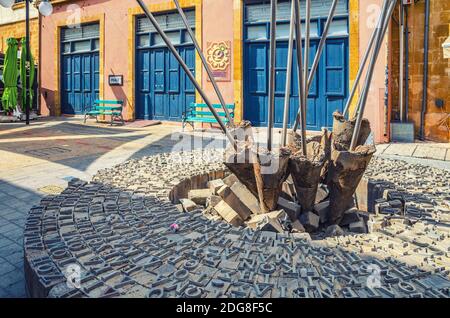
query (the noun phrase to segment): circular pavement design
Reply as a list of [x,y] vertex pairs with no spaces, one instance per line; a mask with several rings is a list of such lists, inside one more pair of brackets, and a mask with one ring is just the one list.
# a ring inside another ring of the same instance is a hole
[[[257,232],[207,220],[199,210],[191,213],[181,213],[176,205],[178,199],[186,196],[188,190],[203,187],[208,180],[223,178],[227,172],[221,162],[223,152],[215,150],[162,154],[129,161],[112,168],[99,171],[90,183],[74,179],[60,195],[46,197],[29,212],[24,233],[25,275],[28,295],[32,297],[291,297],[448,297],[450,285],[449,274],[449,229],[442,215],[448,215],[446,208],[449,198],[439,192],[439,185],[448,190],[448,176],[443,172],[384,159],[374,158],[364,180],[378,191],[390,189],[393,194],[408,190],[411,202],[409,207],[417,222],[414,226],[395,221],[378,232],[365,235],[355,235],[312,241],[302,234],[278,234],[270,232]],[[175,222],[181,229],[175,233],[169,229]],[[393,188],[390,178],[397,185],[400,189]]]

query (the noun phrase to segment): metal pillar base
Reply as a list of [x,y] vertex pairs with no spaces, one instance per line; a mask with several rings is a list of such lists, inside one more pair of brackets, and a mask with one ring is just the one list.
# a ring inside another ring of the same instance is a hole
[[276,210],[278,204],[278,200],[282,190],[282,185],[289,175],[288,166],[291,151],[287,148],[281,148],[277,151],[260,150],[256,155],[254,166],[254,171],[260,206],[263,213],[267,213]]
[[[356,123],[356,119],[347,120],[344,115],[339,112],[335,112],[333,115],[333,142],[338,143],[347,150],[350,148],[352,137],[355,127]],[[357,146],[364,145],[368,138],[371,132],[370,122],[366,119],[363,119],[361,125]]]
[[289,162],[289,170],[292,176],[297,195],[297,199],[302,208],[302,213],[311,211],[314,205],[318,187],[321,180],[324,165],[326,161],[326,154],[320,138],[319,141],[315,141],[309,140],[307,144],[308,152],[308,158],[302,155],[301,150],[291,155]]
[[338,144],[333,144],[332,148],[328,186],[330,193],[330,204],[328,222],[331,224],[339,224],[343,217],[344,213],[350,206],[352,202],[354,194],[376,150],[375,145],[369,145],[359,146],[353,151],[349,151]]

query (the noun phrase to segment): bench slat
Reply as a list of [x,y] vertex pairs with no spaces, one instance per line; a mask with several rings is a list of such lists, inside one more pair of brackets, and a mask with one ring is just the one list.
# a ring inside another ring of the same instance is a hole
[[[207,108],[209,109],[208,105],[204,104],[191,103],[191,108]],[[214,109],[223,109],[221,104],[214,104],[212,105]],[[234,104],[228,104],[226,105],[227,109],[229,109],[234,110],[235,106]]]
[[96,100],[95,99],[94,104],[104,104],[119,105],[123,105],[124,102],[120,100]]

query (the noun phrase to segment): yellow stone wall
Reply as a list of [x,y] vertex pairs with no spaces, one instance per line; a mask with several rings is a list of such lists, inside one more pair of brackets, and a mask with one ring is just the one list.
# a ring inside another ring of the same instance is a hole
[[[444,59],[442,44],[450,35],[450,1],[436,1],[430,0],[430,9],[429,44],[428,96],[425,117],[425,138],[431,140],[441,142],[450,142],[450,133],[449,129],[450,123],[449,115],[450,111],[450,59]],[[408,22],[410,34],[409,41],[409,120],[414,122],[417,135],[419,131],[423,92],[424,35],[425,7],[425,0],[420,1],[408,7]],[[398,24],[393,23],[391,44],[393,56],[392,63],[392,81],[393,85],[391,98],[393,117],[398,110],[398,86],[399,63],[398,59],[399,35]],[[443,109],[436,107],[435,99],[441,99],[445,102]]]
[[[18,22],[2,25],[0,25],[0,36],[1,40],[0,45],[0,52],[5,53],[7,48],[7,39],[11,37],[15,38],[20,39],[25,36],[25,21],[20,21],[22,22]],[[30,20],[30,30],[31,42],[30,40],[31,50],[37,64],[39,57],[39,21],[36,17],[35,19]]]

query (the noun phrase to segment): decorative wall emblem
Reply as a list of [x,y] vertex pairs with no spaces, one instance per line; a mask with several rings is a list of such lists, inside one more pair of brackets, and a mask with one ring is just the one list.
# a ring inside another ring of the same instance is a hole
[[207,49],[206,54],[208,65],[209,65],[216,80],[217,81],[231,81],[231,74],[230,70],[231,62],[231,41],[221,41],[219,42],[207,42]]

